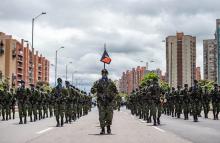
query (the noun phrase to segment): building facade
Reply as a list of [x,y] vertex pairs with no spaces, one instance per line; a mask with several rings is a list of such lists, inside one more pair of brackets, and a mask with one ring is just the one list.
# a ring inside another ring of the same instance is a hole
[[212,81],[217,82],[217,54],[218,56],[217,51],[217,44],[215,39],[206,39],[208,40],[203,40],[203,62],[204,78],[205,80],[209,80]]
[[122,77],[119,80],[119,92],[120,92],[124,93],[129,94],[134,90],[135,90],[140,86],[141,82],[144,78],[145,75],[151,72],[153,72],[157,74],[161,79],[163,78],[162,73],[163,72],[159,69],[153,70],[152,71],[148,70],[147,69],[146,67],[142,67],[138,66],[137,68],[132,68],[132,70],[127,70],[127,71],[122,73]]
[[218,52],[217,59],[217,81],[220,86],[220,19],[217,19],[216,22],[216,32],[215,37],[217,44],[217,54]]
[[[0,38],[1,48],[2,48],[4,52],[0,54],[0,72],[2,76],[1,80],[8,78],[11,86],[18,86],[20,80],[24,80],[27,86],[32,83],[35,84],[39,81],[48,82],[49,82],[49,67],[50,63],[49,62],[46,58],[41,55],[40,54],[39,56],[37,51],[36,54],[30,50],[29,44],[24,42],[24,40],[21,40],[21,42],[17,41],[18,40],[13,39],[11,35],[7,35],[4,33],[0,32]],[[34,63],[33,70],[31,64]],[[31,73],[32,69],[34,74]]]
[[196,67],[196,78],[194,78],[198,81],[202,80],[201,79],[201,68],[200,67]]
[[186,84],[189,84],[187,85],[192,86],[194,80],[196,75],[196,37],[195,37],[188,35],[184,35],[184,33],[178,33],[174,36],[168,36],[166,39],[166,68],[167,78],[169,85],[173,87],[177,87],[178,85],[183,87],[185,83]]

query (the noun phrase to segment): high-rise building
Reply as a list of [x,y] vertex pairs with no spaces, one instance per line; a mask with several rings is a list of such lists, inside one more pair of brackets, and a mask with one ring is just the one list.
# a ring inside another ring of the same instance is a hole
[[145,75],[152,72],[158,75],[158,77],[162,80],[164,80],[164,77],[162,76],[162,72],[159,68],[155,70],[151,70],[151,71],[146,69],[146,67],[142,67],[138,66],[137,68],[132,68],[132,70],[128,70],[125,72],[123,72],[122,76],[119,80],[119,92],[121,92],[129,94],[134,90],[136,90],[141,84],[142,80],[143,80]]
[[[4,33],[0,32],[0,42],[1,46],[0,47],[0,51],[4,51],[0,53],[0,75],[2,75],[0,80],[8,78],[9,80],[10,86],[16,86],[18,85],[20,80],[24,80],[27,86],[31,83],[32,83],[36,84],[38,81],[49,82],[49,61],[44,57],[38,55],[37,51],[35,55],[29,48],[29,44],[24,45],[24,40],[21,40],[21,42],[17,41],[18,40],[13,39],[11,35],[7,35]],[[33,73],[35,74],[31,74],[32,67],[30,62],[34,62],[34,66]],[[34,57],[33,61],[32,57]]]
[[188,35],[184,35],[184,33],[178,33],[174,36],[168,36],[166,39],[166,71],[169,85],[175,87],[179,85],[183,87],[184,85],[185,84],[189,84],[187,85],[192,86],[193,80],[195,79],[196,65],[196,37],[195,37]]
[[215,39],[206,39],[208,40],[203,40],[203,63],[204,75],[204,79],[207,80],[213,81],[216,82],[217,80],[217,44]]
[[194,78],[198,81],[201,80],[201,71],[200,67],[196,67],[196,78]]
[[217,54],[218,52],[217,59],[217,81],[219,85],[220,83],[220,19],[217,19],[216,22],[216,33],[215,37],[216,35],[217,49]]

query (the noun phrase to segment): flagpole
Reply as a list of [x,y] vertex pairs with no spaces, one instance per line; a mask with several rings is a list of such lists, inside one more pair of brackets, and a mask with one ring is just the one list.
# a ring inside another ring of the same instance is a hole
[[[104,43],[104,52],[106,49],[106,43]],[[105,68],[105,62],[104,64],[104,70]]]

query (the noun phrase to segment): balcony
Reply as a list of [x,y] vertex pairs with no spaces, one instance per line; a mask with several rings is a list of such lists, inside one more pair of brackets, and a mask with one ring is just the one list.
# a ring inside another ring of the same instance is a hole
[[18,56],[21,57],[23,57],[23,51],[21,50],[18,51]]
[[23,63],[23,58],[19,57],[18,57],[17,61],[21,63]]

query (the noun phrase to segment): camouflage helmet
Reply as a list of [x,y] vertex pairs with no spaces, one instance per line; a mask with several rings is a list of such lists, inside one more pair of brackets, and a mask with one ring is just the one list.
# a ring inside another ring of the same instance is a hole
[[58,83],[62,82],[62,80],[63,79],[59,78],[57,80]]

